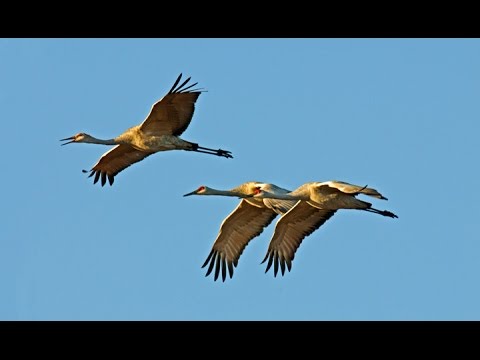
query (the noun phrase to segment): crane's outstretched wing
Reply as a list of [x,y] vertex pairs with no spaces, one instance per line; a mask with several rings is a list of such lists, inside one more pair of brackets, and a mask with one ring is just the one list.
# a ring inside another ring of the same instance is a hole
[[289,211],[297,202],[299,200],[285,200],[269,198],[264,198],[263,201],[265,205],[275,211],[277,214],[282,215]]
[[326,181],[328,182],[317,183],[316,185],[318,189],[321,193],[326,195],[334,193],[342,192],[348,194],[357,195],[361,193],[370,196],[381,199],[389,200],[381,194],[376,190],[372,188],[369,188],[365,186],[360,186],[351,184],[341,181]]
[[161,99],[153,105],[149,114],[139,128],[144,132],[153,135],[163,135],[163,134],[180,136],[186,130],[190,123],[193,116],[195,104],[196,101],[202,91],[198,89],[188,90],[197,84],[197,83],[184,87],[190,79],[190,77],[177,87],[182,75],[181,73],[168,93]]
[[275,227],[274,234],[269,244],[268,251],[262,263],[268,259],[267,267],[265,273],[269,270],[273,261],[274,269],[274,276],[276,277],[279,265],[283,276],[285,272],[285,264],[290,272],[295,253],[300,245],[304,238],[312,233],[333,216],[336,210],[325,210],[316,208],[303,201],[298,201],[296,205],[293,207],[279,219]]
[[232,213],[227,216],[221,224],[220,231],[214,243],[211,251],[202,267],[209,265],[206,276],[210,274],[215,266],[215,271],[214,280],[216,281],[219,275],[221,268],[223,281],[225,281],[227,268],[231,279],[232,278],[234,270],[238,263],[239,258],[249,241],[260,234],[273,220],[278,215],[272,210],[265,207],[259,207],[249,204],[246,200],[242,200]]
[[129,145],[124,144],[120,144],[111,149],[102,155],[102,156],[90,171],[89,177],[95,175],[94,182],[95,185],[101,176],[101,186],[105,185],[107,177],[111,186],[113,184],[115,175],[131,165],[142,160],[154,152],[147,152],[138,150]]

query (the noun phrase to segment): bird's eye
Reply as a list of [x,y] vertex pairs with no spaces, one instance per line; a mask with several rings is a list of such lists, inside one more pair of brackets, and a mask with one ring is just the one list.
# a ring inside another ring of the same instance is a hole
[[259,194],[261,192],[261,188],[260,187],[256,187],[254,191],[254,194]]

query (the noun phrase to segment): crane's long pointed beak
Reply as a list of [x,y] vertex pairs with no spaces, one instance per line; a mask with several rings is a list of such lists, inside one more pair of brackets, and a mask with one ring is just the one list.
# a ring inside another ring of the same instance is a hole
[[59,140],[61,141],[72,140],[65,143],[61,144],[62,146],[67,144],[75,142],[75,137],[73,136],[70,137],[62,139]]
[[183,197],[190,196],[191,195],[195,195],[196,194],[196,190],[194,191],[193,191],[189,193],[183,195]]

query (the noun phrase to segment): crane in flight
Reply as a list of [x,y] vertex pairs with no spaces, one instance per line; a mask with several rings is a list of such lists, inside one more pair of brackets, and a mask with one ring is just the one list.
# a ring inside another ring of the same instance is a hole
[[328,181],[326,182],[309,182],[302,185],[291,193],[280,193],[271,191],[259,184],[255,190],[254,198],[292,200],[299,201],[278,220],[275,226],[274,233],[270,241],[267,253],[262,262],[268,261],[265,273],[269,270],[273,262],[275,278],[280,265],[282,276],[284,275],[286,266],[290,272],[294,255],[304,238],[310,235],[334,215],[338,209],[353,209],[362,210],[393,218],[399,217],[388,210],[380,210],[373,208],[371,203],[356,198],[357,195],[362,194],[380,199],[388,200],[374,188],[363,187],[340,181]]
[[222,222],[219,232],[210,252],[202,267],[203,268],[209,265],[206,275],[207,277],[215,267],[214,280],[215,282],[222,270],[222,280],[225,281],[228,267],[228,273],[231,279],[234,272],[234,267],[237,267],[239,259],[244,249],[251,240],[262,233],[263,229],[269,225],[277,215],[281,215],[285,213],[294,206],[297,200],[279,200],[268,198],[261,199],[253,197],[256,189],[260,186],[264,189],[275,194],[286,194],[290,191],[272,184],[250,181],[242,184],[230,190],[218,190],[205,186],[201,186],[196,190],[186,194],[183,196],[198,195],[213,195],[238,197],[242,199],[238,205]]
[[[72,143],[88,143],[110,145],[117,145],[102,155],[98,162],[91,168],[89,177],[94,176],[94,185],[101,177],[101,186],[105,185],[107,177],[110,185],[113,185],[115,176],[120,172],[131,165],[159,151],[178,150],[192,151],[220,156],[227,158],[232,158],[231,152],[221,149],[217,150],[200,146],[196,143],[184,140],[179,137],[188,127],[193,116],[196,101],[203,89],[192,89],[197,83],[186,86],[189,81],[190,77],[179,85],[182,75],[180,74],[171,89],[166,95],[153,105],[146,119],[139,125],[130,128],[120,135],[112,139],[105,140],[99,139],[85,133],[79,133],[73,136],[60,140],[66,142],[61,145]],[[86,170],[81,170],[86,173]]]

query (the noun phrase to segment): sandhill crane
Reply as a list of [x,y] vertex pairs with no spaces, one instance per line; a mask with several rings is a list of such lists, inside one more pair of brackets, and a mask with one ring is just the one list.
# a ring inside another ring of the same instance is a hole
[[380,210],[373,208],[371,203],[357,199],[356,195],[363,194],[384,200],[388,200],[376,190],[371,188],[354,185],[339,181],[329,181],[325,182],[312,182],[306,183],[288,194],[273,193],[259,185],[255,191],[254,198],[268,199],[269,198],[289,200],[300,200],[278,220],[265,257],[262,264],[268,259],[266,273],[274,262],[274,276],[276,277],[279,265],[283,276],[285,272],[285,264],[290,272],[295,253],[304,238],[314,232],[340,209],[355,209],[362,210],[393,218],[399,217],[388,210]]
[[256,199],[252,197],[255,191],[261,183],[263,189],[276,194],[286,194],[290,191],[272,184],[267,184],[253,181],[244,183],[230,190],[218,190],[210,188],[206,186],[201,186],[195,191],[186,194],[183,196],[198,195],[214,195],[238,197],[242,199],[236,208],[223,220],[217,237],[213,244],[212,249],[202,267],[203,268],[209,264],[206,276],[210,274],[215,266],[215,271],[214,280],[216,281],[219,275],[221,268],[223,282],[226,278],[226,270],[228,266],[229,277],[232,278],[234,270],[238,263],[239,258],[247,244],[255,237],[261,234],[264,228],[268,226],[278,214],[282,215],[290,209],[298,201],[284,200],[279,200],[267,198],[263,199]]
[[220,149],[216,150],[200,146],[195,143],[184,140],[179,137],[188,127],[193,115],[196,101],[202,91],[201,89],[188,90],[198,84],[195,83],[185,87],[190,77],[177,87],[183,74],[180,74],[169,92],[161,99],[153,105],[147,118],[139,125],[130,128],[116,138],[106,140],[98,139],[84,133],[79,133],[73,136],[60,140],[62,141],[71,140],[61,145],[72,143],[89,143],[109,145],[116,145],[115,147],[103,154],[99,161],[91,168],[89,177],[95,175],[94,184],[101,178],[101,185],[105,185],[107,177],[111,186],[117,174],[129,166],[144,159],[148,156],[160,151],[177,150],[183,150],[192,151],[232,158],[231,152]]

